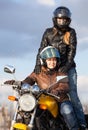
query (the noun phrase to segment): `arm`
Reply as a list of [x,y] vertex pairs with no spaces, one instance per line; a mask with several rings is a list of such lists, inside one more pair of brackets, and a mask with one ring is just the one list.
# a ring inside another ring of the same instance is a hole
[[70,40],[69,38],[70,42],[70,43],[67,48],[67,63],[65,63],[69,65],[69,68],[72,64],[74,60],[74,58],[76,54],[77,41],[76,34],[75,30],[72,30],[70,34]]
[[36,81],[36,74],[34,72],[32,73],[23,80],[22,83],[27,83],[31,85],[34,85]]
[[69,91],[69,87],[68,83],[59,83],[57,87],[54,88],[49,92],[55,95],[64,94],[68,93]]
[[69,83],[68,85],[69,81],[68,83],[68,77],[64,78],[63,78],[56,83],[51,89],[50,92],[56,95],[63,93],[68,93],[69,91]]
[[34,70],[34,72],[38,74],[39,72],[40,74],[41,66],[40,57],[40,53],[43,49],[44,48],[47,46],[48,46],[48,41],[47,34],[47,30],[46,30],[43,35],[42,40],[40,46],[39,50],[38,48],[38,53],[36,59],[36,64]]
[[66,64],[62,67],[60,69],[61,72],[67,72],[70,68],[74,62],[74,58],[76,54],[77,43],[77,39],[75,30],[73,29],[71,29],[69,39],[69,44],[67,46],[67,59]]
[[69,87],[68,83],[65,82],[59,83],[58,87],[54,90],[58,91],[58,93],[68,93],[69,91]]

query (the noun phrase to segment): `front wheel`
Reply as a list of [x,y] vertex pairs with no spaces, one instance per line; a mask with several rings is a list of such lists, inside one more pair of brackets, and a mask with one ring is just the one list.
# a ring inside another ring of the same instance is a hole
[[[37,129],[36,130],[68,130],[68,128],[67,128],[65,123],[63,119],[60,115],[56,118],[55,118],[47,111],[44,112],[38,115],[41,115],[35,118],[35,123],[37,127],[36,126]],[[34,130],[36,129],[32,129]]]

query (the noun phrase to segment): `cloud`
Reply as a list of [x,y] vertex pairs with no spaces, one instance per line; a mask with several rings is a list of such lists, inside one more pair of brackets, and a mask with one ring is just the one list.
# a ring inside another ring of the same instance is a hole
[[35,48],[36,44],[35,39],[37,40],[37,38],[29,35],[25,33],[21,33],[11,32],[4,30],[5,31],[2,31],[0,32],[1,36],[0,34],[0,39],[1,43],[0,41],[1,46],[0,53],[0,57],[21,57],[26,55],[24,54],[30,53],[36,50]]
[[80,99],[84,105],[84,103],[87,103],[88,93],[88,76],[84,75],[85,76],[78,76],[78,87],[77,85],[78,92]]
[[[80,52],[84,50],[84,51],[88,49],[88,36],[87,38],[88,30],[88,19],[86,16],[86,12],[88,12],[88,7],[87,9],[88,1],[84,0],[84,1],[77,0],[79,1],[73,0],[57,0],[59,1],[51,0],[43,0],[31,0],[33,1],[25,0],[4,0],[0,0],[0,47],[0,57],[4,58],[5,57],[20,57],[25,56],[29,53],[33,52],[36,53],[40,45],[42,35],[46,28],[52,26],[52,21],[53,11],[57,6],[61,6],[62,5],[66,6],[71,9],[72,15],[72,23],[71,25],[76,29],[78,41],[78,51]],[[75,6],[75,5],[79,5],[79,8]],[[84,45],[85,42],[85,47]],[[7,47],[8,45],[8,49]],[[35,47],[36,45],[36,49]]]
[[[36,0],[33,1],[35,2],[29,2],[29,4],[26,4],[26,1],[25,4],[20,4],[22,3],[17,4],[12,2],[10,2],[10,0],[9,1],[9,3],[5,2],[0,3],[0,18],[1,16],[0,24],[0,28],[3,29],[12,30],[18,32],[23,32],[23,33],[25,32],[31,34],[29,33],[34,34],[36,34],[39,30],[43,25],[47,23],[47,20],[49,16],[48,17],[47,13],[50,14],[50,10],[52,9],[46,6],[44,7],[40,5],[36,2]],[[3,9],[2,7],[3,5]]]
[[[37,2],[36,7],[33,2],[28,2],[31,3],[27,5],[28,1],[25,2],[25,4],[20,3],[16,3],[14,0],[14,4],[12,1],[8,0],[8,2],[7,2],[4,0],[2,3],[0,0],[0,19],[1,17],[0,24],[0,46],[1,44],[0,52],[0,57],[20,57],[27,55],[27,53],[30,53],[34,51],[34,52],[38,50],[40,42],[41,37],[43,33],[43,28],[44,30],[47,24],[47,23],[50,24],[50,22],[47,22],[48,17],[51,17],[45,14],[49,13],[49,8],[45,7],[46,8],[42,8]],[[3,5],[3,9],[2,7]],[[41,17],[41,21],[40,19]],[[7,47],[8,45],[8,49]],[[36,45],[36,49],[35,47]]]
[[85,91],[86,91],[86,90],[88,87],[88,76],[79,76],[78,79],[78,83],[79,87]]
[[51,6],[55,5],[55,1],[53,0],[37,0],[39,4]]
[[88,50],[88,37],[81,37],[83,38],[79,38],[78,41],[78,50],[79,52],[82,51],[80,52]]

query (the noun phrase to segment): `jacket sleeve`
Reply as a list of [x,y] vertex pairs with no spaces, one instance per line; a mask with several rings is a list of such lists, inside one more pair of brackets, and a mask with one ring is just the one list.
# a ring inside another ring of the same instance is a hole
[[51,92],[52,93],[57,93],[57,95],[60,94],[64,93],[68,93],[69,91],[69,86],[68,77],[61,79],[56,85],[52,87]]
[[68,83],[64,82],[60,83],[59,82],[59,87],[58,87],[55,89],[59,92],[57,93],[68,93],[69,91],[69,87]]
[[40,60],[40,54],[39,56],[40,52],[44,49],[42,48],[45,48],[48,44],[47,32],[47,28],[44,33],[41,41],[40,48],[38,49],[38,53],[36,59],[36,65],[41,65]]
[[69,69],[72,64],[74,60],[75,55],[76,55],[77,41],[76,33],[74,29],[72,29],[70,33],[70,37],[69,42],[70,42],[68,46],[67,47],[67,60],[66,65]]
[[23,80],[22,83],[27,83],[31,85],[34,85],[36,81],[36,74],[34,72],[32,73]]
[[59,83],[59,85],[55,88],[50,91],[50,93],[55,94],[53,95],[58,95],[67,94],[69,91],[69,87],[68,83]]

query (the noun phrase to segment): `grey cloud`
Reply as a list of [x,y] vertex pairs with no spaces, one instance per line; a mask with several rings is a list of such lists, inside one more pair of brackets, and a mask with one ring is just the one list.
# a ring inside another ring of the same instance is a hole
[[41,8],[43,7],[39,5],[34,2],[34,6],[33,3],[31,6],[31,2],[29,5],[24,4],[26,5],[21,4],[9,3],[8,5],[6,2],[3,6],[3,7],[0,12],[0,18],[1,16],[0,24],[0,28],[10,29],[15,31],[31,33],[32,35],[32,33],[36,34],[36,31],[37,33],[39,27],[43,25],[42,23],[45,22],[46,25],[48,16],[46,14],[48,13],[49,15],[49,8],[45,7],[47,8]]
[[[4,2],[1,2],[0,0],[0,6],[4,8],[0,8],[1,11],[0,12],[1,21],[0,19],[0,47],[1,45],[0,52],[0,56],[3,57],[18,57],[28,54],[26,53],[31,53],[31,51],[33,52],[37,51],[38,48],[40,43],[41,36],[43,32],[42,30],[46,27],[47,23],[50,23],[46,20],[50,18],[46,15],[48,10],[48,15],[49,13],[50,9],[46,7],[46,9],[41,7],[34,2],[36,5],[36,7],[33,3],[33,2],[27,5],[26,3],[24,4],[20,4],[9,2],[11,1],[7,2],[4,0]],[[22,38],[25,37],[25,39]],[[45,23],[45,27],[44,25]]]
[[[35,40],[36,39],[38,38],[31,36],[30,36],[23,34],[16,33],[12,32],[4,32],[6,33],[2,32],[5,34],[0,35],[0,36],[4,36],[2,37],[0,37],[0,42],[1,40],[0,45],[1,45],[0,52],[0,57],[20,57],[24,56],[28,53],[30,53],[36,50],[35,46],[37,46]],[[5,39],[4,37],[5,35]]]
[[83,26],[88,26],[88,19],[87,15],[88,9],[88,1],[86,0],[81,1],[83,0],[66,0],[68,1],[65,0],[60,1],[62,2],[58,1],[57,2],[58,5],[62,5],[66,6],[71,10],[72,16],[72,21],[74,21],[76,25],[80,27]]
[[[76,29],[79,36],[79,39],[84,37],[85,33],[85,29],[82,28],[87,28],[88,24],[88,19],[86,15],[88,11],[87,4],[88,6],[88,1],[86,0],[83,1],[79,0],[78,1],[72,0],[71,1],[69,0],[68,1],[64,0],[59,4],[59,0],[56,5],[51,7],[38,4],[36,0],[29,1],[27,0],[15,0],[0,0],[0,47],[0,56],[3,57],[11,57],[9,56],[18,57],[24,56],[27,54],[32,52],[32,51],[36,52],[39,47],[41,39],[42,36],[45,29],[46,28],[52,26],[52,16],[53,11],[57,6],[58,4],[60,7],[60,4],[66,6],[70,8],[72,13],[72,24]],[[84,44],[80,44],[79,48],[81,51],[81,48],[85,50],[86,49],[81,46]],[[86,43],[86,48],[88,48],[87,44],[87,40]],[[86,29],[86,34],[88,34],[87,31]]]
[[78,41],[78,51],[80,52],[88,50],[88,37],[84,37],[83,40],[81,37]]

